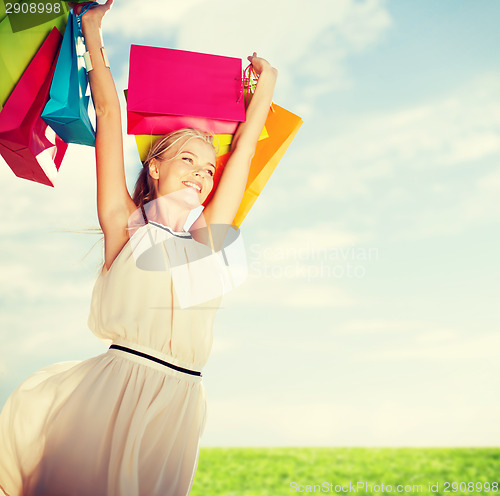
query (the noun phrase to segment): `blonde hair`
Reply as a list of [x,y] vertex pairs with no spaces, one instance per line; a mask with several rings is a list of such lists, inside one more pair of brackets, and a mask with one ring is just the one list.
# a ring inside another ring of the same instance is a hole
[[[142,164],[141,170],[136,181],[132,198],[136,206],[139,208],[156,198],[156,192],[153,179],[149,173],[149,165],[151,160],[156,159],[160,157],[183,139],[187,138],[185,142],[179,148],[177,152],[172,158],[177,157],[182,151],[185,145],[192,139],[200,139],[213,146],[217,154],[217,149],[214,144],[215,138],[213,134],[207,134],[200,130],[192,128],[184,128],[167,134],[162,137],[152,145],[145,160]],[[104,242],[104,233],[100,227],[92,227],[79,231],[69,231],[74,232],[93,233],[103,235],[100,239],[96,241],[84,258],[91,252],[97,242]],[[99,270],[102,271],[105,261],[103,255],[103,260]]]
[[170,133],[159,139],[151,148],[143,164],[143,167],[136,182],[132,198],[134,202],[139,208],[150,201],[154,200],[156,196],[156,191],[154,185],[154,181],[149,173],[149,164],[152,159],[157,159],[170,149],[181,140],[187,137],[187,139],[179,149],[172,159],[176,157],[181,153],[184,146],[193,139],[201,139],[212,146],[216,152],[214,144],[214,136],[193,128],[184,128]]

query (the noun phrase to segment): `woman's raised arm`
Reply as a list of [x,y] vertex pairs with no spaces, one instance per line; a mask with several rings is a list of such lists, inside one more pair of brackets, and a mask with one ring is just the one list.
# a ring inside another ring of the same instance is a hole
[[[134,210],[135,206],[127,188],[124,168],[123,145],[120,104],[110,69],[106,66],[101,47],[103,47],[101,25],[102,18],[111,7],[113,0],[107,0],[105,4],[92,6],[82,17],[82,27],[86,48],[89,53],[93,69],[88,72],[92,98],[96,113],[96,138],[95,145],[97,173],[97,207],[99,221],[104,234],[122,231],[127,226],[129,213]],[[74,10],[77,15],[80,11],[82,6],[72,3],[68,3]]]
[[255,92],[246,112],[246,121],[239,125],[232,142],[231,155],[225,167],[214,196],[203,212],[204,220],[207,224],[231,224],[237,212],[245,190],[251,161],[254,155],[257,143],[265,124],[272,100],[278,72],[265,60],[256,56],[255,51],[253,55],[248,57],[255,71],[259,76]]

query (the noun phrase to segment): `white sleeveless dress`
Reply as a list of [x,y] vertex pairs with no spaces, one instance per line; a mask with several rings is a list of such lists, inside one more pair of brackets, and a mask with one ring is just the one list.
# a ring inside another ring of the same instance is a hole
[[[105,353],[85,361],[60,363],[42,369],[22,383],[9,398],[0,415],[0,487],[7,495],[94,496],[183,496],[189,494],[198,463],[199,441],[206,424],[206,400],[202,377],[173,369],[149,359],[118,349],[110,349]],[[98,337],[192,371],[201,371],[208,359],[212,344],[212,325],[222,297],[218,296],[197,305],[181,308],[168,266],[165,270],[145,270],[138,267],[134,250],[146,237],[156,243],[166,241],[176,250],[176,258],[186,255],[185,268],[190,266],[189,254],[203,246],[191,239],[189,233],[175,233],[164,226],[150,222],[137,229],[106,272],[100,273],[93,288],[88,325]],[[191,250],[184,248],[191,242]]]

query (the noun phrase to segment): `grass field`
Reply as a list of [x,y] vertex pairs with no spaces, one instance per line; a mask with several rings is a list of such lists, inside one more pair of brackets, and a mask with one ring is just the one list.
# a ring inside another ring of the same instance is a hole
[[[436,494],[453,496],[461,494],[493,495],[500,496],[500,448],[201,448],[199,462],[191,496],[274,496],[294,494],[344,494],[352,493],[357,495],[374,494],[390,494],[387,490],[382,491],[381,484],[392,485],[392,494]],[[474,483],[474,491],[468,491],[463,484],[461,489],[451,483]],[[357,491],[349,491],[349,482],[355,490],[358,483],[366,484]],[[335,488],[336,484],[345,486],[343,493],[340,487]],[[399,490],[395,487],[400,484],[404,487]],[[429,491],[429,483],[435,486]]]

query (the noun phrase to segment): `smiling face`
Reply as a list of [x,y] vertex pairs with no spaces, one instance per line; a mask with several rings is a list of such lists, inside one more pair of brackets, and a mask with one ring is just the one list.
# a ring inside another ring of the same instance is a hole
[[203,203],[208,196],[213,187],[213,177],[215,173],[215,151],[213,146],[199,138],[186,138],[177,145],[168,150],[158,159],[152,159],[149,165],[151,178],[155,179],[156,198],[187,188],[196,194],[199,205]]

